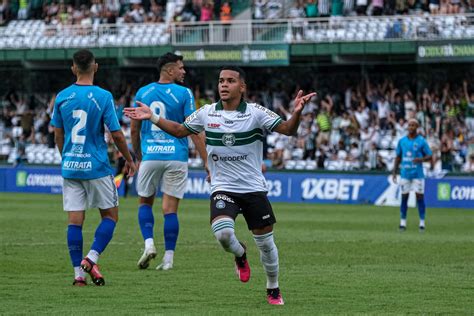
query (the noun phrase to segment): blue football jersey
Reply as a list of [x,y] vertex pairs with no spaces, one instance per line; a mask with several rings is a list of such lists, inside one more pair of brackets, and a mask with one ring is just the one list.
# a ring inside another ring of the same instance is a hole
[[[156,113],[162,117],[176,122],[180,124],[184,122],[185,118],[195,111],[194,98],[190,89],[173,83],[163,84],[155,82],[143,87],[137,92],[135,100],[143,103],[147,105]],[[188,143],[187,138],[177,138],[163,131],[148,120],[142,121],[141,130],[141,140],[142,160],[165,160],[188,161]]]
[[424,175],[422,163],[413,163],[413,158],[420,158],[432,155],[430,148],[424,137],[417,135],[414,139],[410,139],[407,135],[399,140],[396,151],[397,156],[401,157],[401,162],[400,166],[401,172],[401,178],[408,179],[419,179],[424,178]]
[[104,138],[105,125],[111,132],[116,131],[121,129],[117,117],[111,93],[96,86],[90,85],[80,85],[74,84],[58,93],[56,98],[51,123],[52,126],[64,129],[65,136],[62,157],[62,174],[64,178],[75,179],[94,179],[113,174],[113,170],[110,165],[107,150],[107,145]]

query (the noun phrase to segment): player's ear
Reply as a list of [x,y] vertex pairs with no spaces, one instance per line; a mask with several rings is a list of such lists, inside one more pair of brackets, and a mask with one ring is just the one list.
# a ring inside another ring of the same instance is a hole
[[74,64],[71,66],[71,70],[74,75],[77,75],[77,70],[75,65]]
[[242,94],[245,93],[246,89],[246,83],[243,81],[241,81],[240,87],[240,91]]
[[96,73],[98,69],[98,63],[94,63],[94,67],[93,65],[94,69],[94,73]]

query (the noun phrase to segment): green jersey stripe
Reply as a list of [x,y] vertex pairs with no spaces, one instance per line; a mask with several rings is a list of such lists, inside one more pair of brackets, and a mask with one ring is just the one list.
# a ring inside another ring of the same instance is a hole
[[249,130],[251,131],[232,133],[226,133],[216,132],[206,131],[206,137],[220,139],[226,134],[233,134],[236,139],[244,138],[253,136],[255,133],[259,133],[263,135],[263,130],[259,128],[255,128],[257,129]]
[[277,118],[279,119],[275,120],[275,122],[271,125],[269,130],[272,131],[280,124],[282,123],[282,119],[281,118]]
[[[237,146],[247,145],[255,142],[256,141],[262,141],[263,143],[264,136],[260,134],[255,134],[254,136],[242,139],[235,139],[235,142],[229,146]],[[206,137],[206,143],[207,145],[216,146],[228,146],[224,144],[222,139],[210,138]]]

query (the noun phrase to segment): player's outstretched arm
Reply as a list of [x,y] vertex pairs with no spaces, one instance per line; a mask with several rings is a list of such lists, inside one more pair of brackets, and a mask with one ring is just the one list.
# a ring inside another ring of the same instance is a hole
[[192,133],[182,125],[173,121],[162,118],[158,115],[153,113],[151,109],[146,105],[140,101],[136,101],[139,107],[130,108],[125,108],[124,112],[126,116],[134,120],[150,120],[154,124],[169,134],[179,138],[186,137]]
[[294,101],[294,109],[292,115],[290,119],[278,125],[275,129],[276,132],[290,136],[296,134],[300,121],[301,112],[312,97],[316,95],[316,91],[306,95],[303,95],[303,91],[300,89]]
[[113,139],[115,144],[120,152],[121,152],[126,161],[125,167],[127,175],[132,178],[137,169],[133,161],[133,159],[129,151],[125,137],[122,131],[118,130],[110,133]]

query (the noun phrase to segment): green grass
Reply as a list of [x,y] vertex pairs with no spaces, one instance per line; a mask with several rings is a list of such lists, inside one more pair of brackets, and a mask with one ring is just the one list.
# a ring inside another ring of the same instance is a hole
[[[211,232],[208,219],[208,201],[184,200],[180,209],[181,230],[173,271],[154,271],[157,259],[150,270],[140,271],[135,266],[143,248],[136,217],[137,200],[133,198],[121,199],[120,219],[113,240],[101,258],[101,269],[106,279],[106,287],[75,288],[71,286],[73,276],[66,245],[66,215],[62,210],[62,196],[42,195],[0,194],[0,314],[98,314],[255,314],[309,315],[320,314],[474,314],[474,211],[458,209],[428,209],[427,232],[418,233],[416,210],[410,209],[408,227],[405,233],[398,233],[398,209],[386,207],[273,203],[278,222],[275,235],[280,255],[280,285],[286,302],[285,306],[268,306],[265,300],[265,278],[256,249],[242,217],[237,218],[236,235],[248,245],[248,256],[252,269],[252,277],[248,284],[241,284],[233,273],[233,257],[220,249]],[[87,252],[100,216],[96,210],[89,210],[84,228],[84,245]],[[162,235],[162,216],[155,216],[159,254],[163,250]]]

